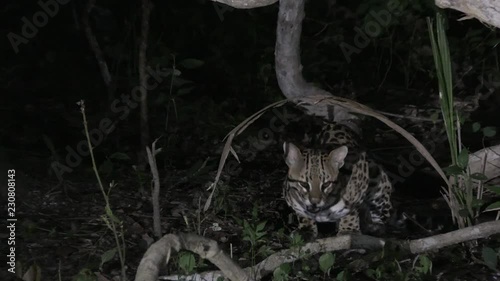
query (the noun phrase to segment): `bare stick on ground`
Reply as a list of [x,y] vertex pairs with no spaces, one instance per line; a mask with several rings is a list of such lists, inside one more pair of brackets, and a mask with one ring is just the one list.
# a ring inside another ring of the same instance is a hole
[[159,198],[160,192],[160,181],[159,174],[156,162],[156,155],[161,152],[161,148],[156,149],[156,144],[158,140],[157,138],[152,144],[151,148],[146,147],[147,156],[153,179],[152,184],[152,188],[151,197],[153,209],[153,223],[154,233],[157,239],[161,237],[162,233],[161,229],[160,210]]

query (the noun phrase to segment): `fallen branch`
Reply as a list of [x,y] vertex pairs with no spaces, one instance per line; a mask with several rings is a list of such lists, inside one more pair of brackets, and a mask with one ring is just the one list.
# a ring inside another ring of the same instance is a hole
[[449,8],[460,11],[466,14],[468,16],[461,19],[466,19],[475,18],[482,22],[496,27],[500,27],[500,7],[497,0],[492,0],[436,0],[435,3],[437,7],[444,8]]
[[[192,234],[168,234],[152,245],[146,252],[141,261],[136,274],[135,281],[154,281],[158,279],[159,268],[163,261],[169,262],[172,251],[188,250],[197,254],[202,258],[207,259],[223,271],[203,274],[210,280],[215,280],[219,277],[225,276],[231,280],[244,281],[249,281],[251,280],[246,272],[219,248],[218,244],[213,240],[200,236]],[[191,280],[204,280],[202,279],[188,279]]]
[[211,0],[214,2],[222,3],[234,8],[241,9],[249,9],[267,6],[275,3],[279,1],[277,0]]
[[[282,250],[273,254],[255,266],[243,269],[229,258],[219,247],[215,241],[199,236],[191,234],[168,234],[150,247],[144,256],[139,266],[135,281],[152,281],[158,279],[158,268],[164,259],[169,260],[172,251],[187,250],[194,252],[207,259],[217,266],[220,270],[185,276],[180,275],[161,277],[162,280],[211,280],[215,281],[222,276],[227,280],[238,281],[259,280],[272,272],[282,264],[296,261],[304,257],[325,252],[352,249],[358,249],[375,250],[383,248],[387,240],[364,235],[345,235],[316,240],[299,248]],[[409,254],[417,254],[438,249],[463,242],[484,238],[500,233],[500,221],[492,221],[446,233],[410,241],[391,241],[403,251]]]

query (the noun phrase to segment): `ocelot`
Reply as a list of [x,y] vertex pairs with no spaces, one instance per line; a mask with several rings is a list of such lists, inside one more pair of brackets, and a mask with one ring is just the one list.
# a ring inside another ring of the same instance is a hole
[[300,148],[291,142],[285,142],[283,146],[285,161],[289,169],[284,184],[284,196],[288,205],[294,209],[299,218],[299,230],[308,232],[314,239],[318,233],[316,222],[338,222],[338,233],[356,233],[360,232],[379,235],[385,231],[385,222],[389,217],[392,206],[390,200],[392,188],[388,175],[384,172],[383,168],[368,157],[366,153],[358,145],[357,135],[347,127],[336,123],[324,123],[322,131],[318,134],[305,138],[305,147]]

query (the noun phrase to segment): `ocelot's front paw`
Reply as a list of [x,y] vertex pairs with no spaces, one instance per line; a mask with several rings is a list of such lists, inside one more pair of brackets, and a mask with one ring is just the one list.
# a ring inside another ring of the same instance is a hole
[[301,235],[303,241],[306,242],[310,242],[315,240],[318,236],[318,229],[315,221],[311,220],[307,218],[299,218],[299,225],[298,229],[293,232]]

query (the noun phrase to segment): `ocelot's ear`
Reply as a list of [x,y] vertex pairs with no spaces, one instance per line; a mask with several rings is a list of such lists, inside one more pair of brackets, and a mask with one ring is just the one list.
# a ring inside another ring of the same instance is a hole
[[299,148],[292,143],[284,142],[283,147],[285,161],[289,168],[290,167],[302,164],[303,159],[302,154]]
[[339,168],[341,168],[344,164],[344,160],[348,153],[348,149],[346,146],[342,146],[338,148],[331,151],[329,155],[329,157],[333,165],[335,165]]

